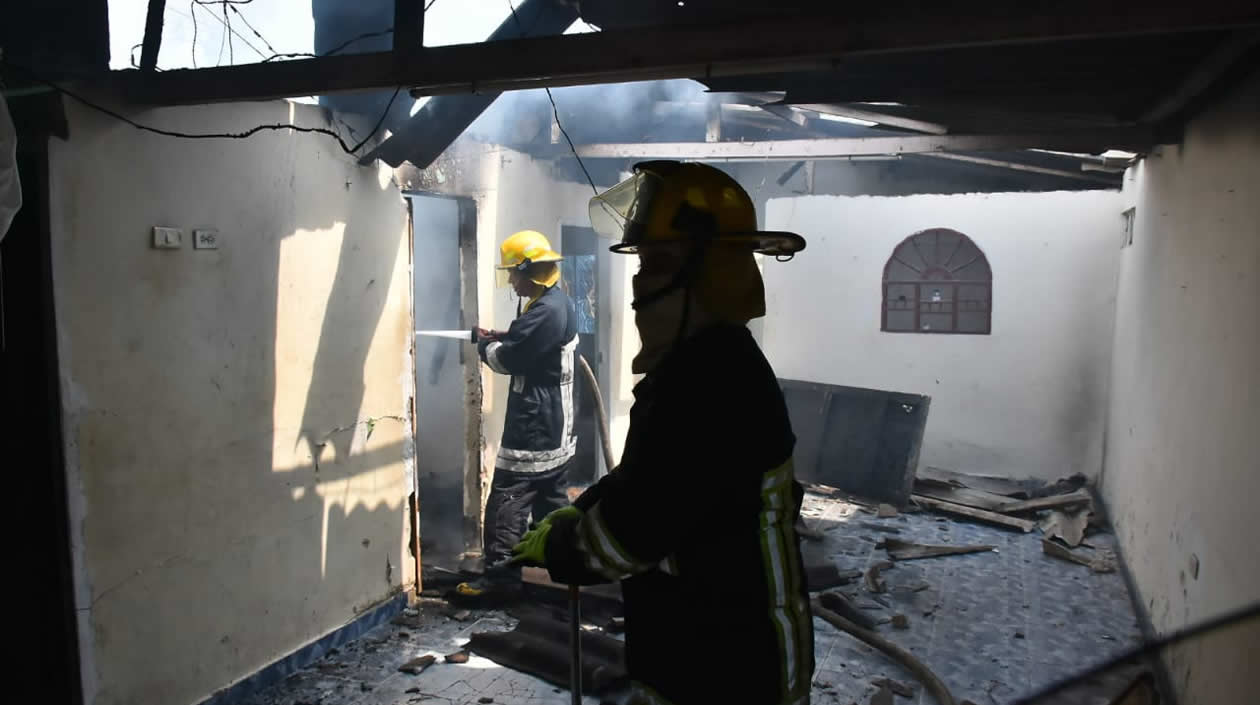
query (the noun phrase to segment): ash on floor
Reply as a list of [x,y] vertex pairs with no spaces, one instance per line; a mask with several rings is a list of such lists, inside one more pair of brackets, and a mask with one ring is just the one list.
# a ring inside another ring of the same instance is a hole
[[[1136,645],[1141,637],[1125,583],[1119,573],[1102,574],[1043,555],[1038,531],[1026,534],[945,518],[925,511],[878,519],[839,499],[807,494],[804,514],[810,527],[821,531],[822,540],[803,543],[808,563],[831,561],[841,570],[863,570],[888,556],[875,544],[886,537],[931,544],[991,544],[996,551],[903,561],[882,573],[888,591],[872,596],[860,580],[839,588],[878,620],[905,614],[909,628],[897,630],[890,621],[877,627],[881,634],[910,651],[946,682],[956,699],[996,705],[1011,702],[1043,685],[1065,678]],[[468,705],[492,702],[501,705],[566,705],[568,692],[475,655],[463,664],[444,663],[444,655],[459,651],[473,631],[510,630],[516,622],[501,611],[475,610],[462,621],[452,618],[459,611],[437,600],[424,600],[408,626],[385,624],[287,680],[242,702],[246,705]],[[815,618],[816,666],[812,701],[815,705],[867,703],[878,688],[873,682],[886,677],[914,687],[911,698],[897,696],[896,704],[935,702],[910,673],[875,650]],[[403,663],[429,653],[438,660],[417,676],[397,671]],[[1092,534],[1087,541],[1099,548],[1115,548],[1111,534]],[[1054,703],[1090,703],[1089,694],[1056,699]]]
[[[894,568],[882,571],[888,592],[872,596],[860,580],[839,589],[879,620],[903,613],[910,622],[904,631],[886,623],[877,628],[880,634],[914,654],[945,682],[957,700],[996,704],[1012,702],[1051,683],[1069,677],[1137,645],[1142,637],[1126,585],[1120,573],[1101,574],[1042,554],[1040,532],[1022,533],[921,512],[880,519],[848,503],[807,493],[803,512],[809,525],[822,531],[823,541],[803,544],[808,563],[830,559],[842,570],[864,570],[889,556],[875,544],[888,536],[926,544],[995,545],[995,551],[897,562]],[[871,681],[885,677],[915,686],[912,698],[897,697],[896,703],[935,702],[910,673],[880,653],[815,618],[816,664],[813,704],[868,702],[878,689]],[[1114,536],[1098,532],[1087,539],[1096,548],[1114,550]],[[1090,702],[1087,695],[1064,695],[1053,702]],[[900,530],[894,535],[874,526]]]
[[[473,631],[511,630],[516,621],[499,610],[473,610],[462,622],[452,616],[461,612],[438,600],[422,600],[405,626],[385,623],[305,670],[241,702],[245,705],[409,705],[417,702],[432,705],[456,705],[492,703],[499,705],[569,705],[568,693],[534,677],[502,667],[474,654],[464,663],[445,663],[444,656],[460,651]],[[415,676],[397,669],[414,658],[432,654],[437,660]],[[597,705],[597,699],[585,698],[586,705]]]

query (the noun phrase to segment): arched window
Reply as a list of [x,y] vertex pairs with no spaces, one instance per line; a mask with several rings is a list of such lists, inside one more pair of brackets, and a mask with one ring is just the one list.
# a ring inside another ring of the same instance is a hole
[[881,330],[888,332],[989,334],[991,329],[992,273],[985,255],[971,239],[959,232],[944,228],[933,228],[913,234],[897,245],[885,266],[883,280],[883,304]]

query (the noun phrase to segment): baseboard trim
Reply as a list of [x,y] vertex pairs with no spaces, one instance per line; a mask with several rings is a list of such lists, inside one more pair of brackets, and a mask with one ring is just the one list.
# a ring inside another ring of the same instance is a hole
[[340,647],[360,637],[370,630],[390,620],[406,607],[408,599],[405,592],[390,598],[341,627],[306,645],[270,664],[253,674],[219,691],[200,703],[200,705],[231,705],[278,683],[293,674],[308,667],[328,654],[331,649]]

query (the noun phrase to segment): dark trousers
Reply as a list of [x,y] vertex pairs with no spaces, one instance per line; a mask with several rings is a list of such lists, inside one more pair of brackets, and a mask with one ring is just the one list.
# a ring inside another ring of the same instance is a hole
[[[535,522],[540,521],[548,514],[569,504],[566,492],[566,481],[569,468],[573,461],[571,459],[560,467],[539,473],[523,473],[496,468],[486,506],[484,533],[484,564],[487,568],[509,559],[513,546],[518,543],[528,524],[531,514]],[[505,581],[521,579],[519,566],[496,574]]]

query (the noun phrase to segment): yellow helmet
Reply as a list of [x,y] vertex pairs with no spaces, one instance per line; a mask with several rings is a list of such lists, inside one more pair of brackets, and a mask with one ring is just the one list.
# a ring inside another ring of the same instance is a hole
[[[519,271],[531,275],[531,281],[546,287],[554,286],[559,280],[560,274],[558,263],[563,259],[561,255],[553,250],[549,241],[542,233],[530,229],[514,233],[500,245],[501,263],[497,268],[500,273],[500,286],[507,286],[509,273],[513,271]],[[550,267],[536,268],[531,266],[539,263],[552,263]]]
[[755,207],[746,191],[730,176],[716,168],[704,164],[669,161],[653,161],[635,164],[633,176],[590,200],[591,224],[601,236],[620,240],[609,249],[618,253],[634,253],[654,243],[694,243],[688,262],[678,270],[671,285],[637,298],[631,305],[638,309],[681,287],[692,288],[710,313],[725,321],[744,322],[765,315],[764,287],[754,253],[789,258],[805,248],[805,240],[796,233],[757,231]]
[[655,242],[698,240],[735,245],[745,245],[754,252],[781,257],[789,257],[804,249],[806,240],[794,233],[757,230],[755,208],[747,192],[731,177],[717,168],[703,164],[660,160],[635,164],[632,177],[591,199],[589,209],[592,226],[602,236],[620,241],[610,249],[618,253],[636,253],[639,246]]

